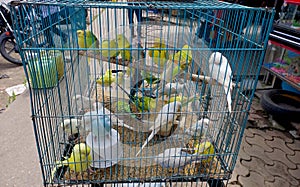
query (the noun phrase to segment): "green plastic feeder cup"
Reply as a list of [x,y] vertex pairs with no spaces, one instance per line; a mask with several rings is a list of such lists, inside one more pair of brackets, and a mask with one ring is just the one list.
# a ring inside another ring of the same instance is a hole
[[55,87],[58,83],[58,81],[62,78],[64,71],[64,66],[61,52],[57,51],[49,51],[47,52],[41,52],[42,56],[40,59],[38,58],[29,61],[28,65],[29,69],[30,77],[32,88],[38,89],[41,88],[50,88]]

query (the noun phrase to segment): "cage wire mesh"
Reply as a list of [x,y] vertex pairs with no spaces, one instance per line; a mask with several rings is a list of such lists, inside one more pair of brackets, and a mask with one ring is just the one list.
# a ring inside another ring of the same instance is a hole
[[[172,181],[225,180],[229,179],[234,168],[248,114],[265,51],[274,11],[215,1],[174,2],[170,1],[132,2],[124,2],[86,1],[54,1],[50,0],[40,1],[29,0],[12,4],[14,21],[17,38],[30,89],[33,123],[44,182],[45,185],[56,184],[65,185],[90,183],[151,182]],[[36,14],[26,14],[15,7],[25,6],[27,11]],[[129,21],[130,14],[134,15],[133,23]],[[259,28],[265,23],[265,31]],[[21,32],[29,27],[29,33]],[[21,19],[28,15],[31,19]]]

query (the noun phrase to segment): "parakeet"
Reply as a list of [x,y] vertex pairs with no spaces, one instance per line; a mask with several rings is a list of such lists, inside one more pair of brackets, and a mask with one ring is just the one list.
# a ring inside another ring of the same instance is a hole
[[192,136],[201,137],[205,137],[209,127],[210,120],[207,118],[203,118],[199,120],[195,123],[189,128],[188,128],[184,131]]
[[[109,58],[107,59],[115,57],[119,55],[119,51],[117,49],[117,42],[114,40],[108,41],[110,40],[103,40],[101,44],[101,49],[103,49],[99,51],[101,51],[101,55],[104,57]],[[116,49],[113,49],[114,48]]]
[[70,169],[71,170],[77,173],[83,172],[87,170],[92,160],[91,153],[90,155],[91,149],[91,148],[84,143],[79,143],[74,146],[70,157],[65,160],[56,162],[56,168],[53,169],[52,174],[52,180],[57,170],[57,168],[59,168],[63,166],[68,166]]
[[63,131],[69,135],[77,133],[81,131],[82,130],[81,121],[81,120],[73,118],[69,119],[62,120],[64,121],[60,123],[60,127],[64,130]]
[[155,38],[154,43],[152,48],[159,48],[157,49],[149,49],[148,55],[153,58],[153,62],[158,65],[160,66],[164,66],[168,58],[168,54],[166,49],[166,45],[162,40],[161,38]]
[[141,97],[138,97],[136,98],[138,103],[138,107],[140,111],[150,111],[152,109],[156,108],[156,99],[155,99],[145,96]]
[[160,155],[155,156],[155,161],[165,168],[176,168],[181,167],[185,165],[190,161],[192,160],[194,155],[188,153],[183,151],[182,148],[169,148],[171,149],[166,149],[164,152],[159,154]]
[[188,101],[188,98],[184,96],[172,96],[174,97],[170,97],[167,101],[167,103],[175,102],[175,101],[183,103]]
[[123,73],[122,72],[118,73],[118,75],[112,73],[112,72],[113,71],[108,69],[103,76],[102,76],[98,79],[95,81],[99,84],[105,87],[111,86],[112,83],[117,81],[117,77],[118,78],[118,82],[121,82],[123,77]]
[[160,79],[156,77],[150,72],[144,71],[142,69],[141,74],[143,79],[146,80],[147,83],[151,85],[152,84],[158,81]]
[[87,30],[77,30],[78,44],[79,47],[82,48],[99,48],[99,42],[97,38],[92,32],[93,31]]
[[161,95],[165,95],[169,96],[173,94],[183,93],[183,91],[185,88],[185,84],[175,83],[168,83],[161,89],[157,90],[158,94]]
[[154,125],[150,127],[151,134],[148,137],[144,143],[141,148],[136,155],[137,157],[142,150],[152,139],[155,135],[159,133],[159,134],[164,135],[169,134],[172,127],[176,122],[177,112],[179,112],[181,109],[181,103],[179,102],[173,102],[163,106],[163,107],[158,114],[153,124]]
[[[195,154],[202,155],[200,156],[211,155],[215,153],[214,148],[211,142],[207,141],[205,142],[201,142],[203,143],[197,144],[195,146]],[[210,162],[212,158],[212,156],[210,156],[206,159],[201,161],[204,162]]]
[[174,61],[176,63],[181,65],[179,66],[183,69],[185,69],[185,67],[191,63],[193,58],[192,55],[191,47],[188,45],[184,45],[181,50],[175,53],[175,54],[170,56],[169,59]]
[[216,52],[212,53],[209,59],[209,69],[211,73],[211,77],[214,79],[223,86],[225,93],[227,93],[227,97],[228,109],[230,113],[232,110],[232,105],[231,107],[232,102],[231,97],[231,93],[233,88],[233,84],[231,78],[232,74],[232,70],[230,65],[228,62],[227,58],[224,56],[219,52]]
[[[123,60],[127,60],[127,61],[131,60],[131,56],[130,49],[131,45],[128,40],[123,34],[119,34],[118,36],[117,34],[117,44]],[[127,48],[129,49],[126,49]]]

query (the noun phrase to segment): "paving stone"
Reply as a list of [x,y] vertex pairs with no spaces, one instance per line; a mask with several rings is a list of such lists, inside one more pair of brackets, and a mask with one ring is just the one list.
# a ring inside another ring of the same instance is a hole
[[292,143],[287,143],[286,145],[290,148],[295,151],[295,150],[300,151],[300,140],[294,140],[294,142]]
[[293,176],[292,177],[288,171],[288,167],[283,163],[278,161],[274,161],[274,165],[272,166],[267,165],[265,166],[268,171],[274,176],[281,177],[286,181],[288,181],[291,185],[295,185],[295,186],[299,185],[298,179],[297,181]]
[[284,179],[280,177],[275,177],[275,181],[271,182],[269,181],[265,181],[265,187],[286,187],[290,186],[289,182]]
[[272,152],[273,150],[270,146],[265,143],[265,139],[259,135],[255,135],[253,138],[247,137],[245,138],[247,142],[251,145],[256,145],[261,147],[267,152]]
[[245,129],[244,134],[244,138],[247,137],[254,137],[254,135],[251,129],[249,128],[250,129]]
[[250,161],[244,161],[246,160],[241,161],[242,166],[247,168],[251,171],[249,172],[254,171],[256,172],[262,176],[263,176],[266,181],[274,181],[274,176],[268,172],[266,168],[265,169],[265,164],[260,158],[252,157],[252,160]]
[[296,164],[300,164],[300,151],[295,151],[295,154],[293,155],[287,155],[287,158],[291,161]]
[[264,185],[264,178],[259,174],[255,172],[251,171],[249,177],[239,176],[238,179],[241,185],[247,187],[257,187],[262,185],[263,183]]
[[238,160],[235,166],[231,179],[229,181],[231,182],[238,181],[238,176],[245,176],[249,175],[249,169],[243,165],[242,165],[240,160]]
[[274,138],[272,136],[267,133],[263,130],[253,128],[249,128],[249,132],[250,131],[254,134],[259,135],[265,139],[267,140],[271,140]]
[[288,172],[295,178],[299,180],[300,180],[300,165],[297,165],[297,169],[293,170],[294,169],[288,169]]
[[293,139],[286,134],[281,131],[277,130],[267,130],[266,133],[271,136],[274,137],[278,137],[282,139],[286,142],[289,143],[293,143]]
[[266,144],[273,148],[277,148],[282,150],[283,151],[287,154],[290,155],[294,155],[294,151],[287,147],[287,146],[284,140],[280,138],[276,137],[274,137],[273,141],[266,141]]
[[277,161],[279,161],[285,164],[288,168],[292,169],[296,169],[296,164],[295,164],[288,159],[286,155],[286,153],[279,149],[275,148],[274,147],[274,152],[269,153],[269,152],[264,153],[271,159]]
[[249,155],[255,157],[257,157],[263,160],[264,162],[265,163],[269,165],[273,165],[274,164],[272,160],[272,159],[269,158],[266,154],[263,148],[254,144],[254,145],[247,147],[243,147],[245,148],[245,152]]
[[228,187],[241,187],[241,185],[237,184],[232,184],[228,183],[227,186]]
[[247,160],[251,160],[251,159],[250,155],[245,152],[245,148],[250,147],[251,146],[247,143],[245,143],[241,145],[238,155],[238,159]]

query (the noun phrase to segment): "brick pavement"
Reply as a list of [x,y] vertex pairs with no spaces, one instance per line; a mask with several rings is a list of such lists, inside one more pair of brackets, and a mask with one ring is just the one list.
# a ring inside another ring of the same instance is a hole
[[240,186],[245,187],[285,187],[289,186],[293,187],[300,186],[300,141],[292,138],[288,133],[276,130],[262,130],[254,128],[246,128],[238,157],[236,166],[231,179],[229,180],[228,187],[235,187]]

